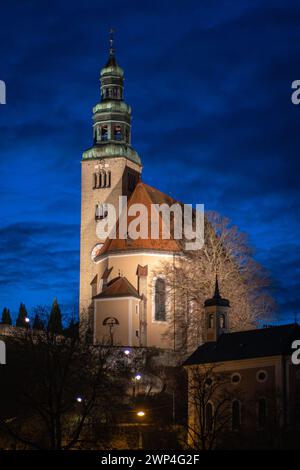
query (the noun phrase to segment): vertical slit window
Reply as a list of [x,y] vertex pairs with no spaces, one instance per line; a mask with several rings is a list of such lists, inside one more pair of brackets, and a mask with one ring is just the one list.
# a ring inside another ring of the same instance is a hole
[[261,429],[265,427],[266,423],[266,401],[265,399],[262,399],[258,400],[258,427]]
[[241,414],[240,403],[238,400],[234,400],[232,403],[232,430],[238,430],[240,429],[241,421]]
[[166,321],[166,284],[164,279],[160,278],[158,278],[155,282],[155,320],[158,321]]

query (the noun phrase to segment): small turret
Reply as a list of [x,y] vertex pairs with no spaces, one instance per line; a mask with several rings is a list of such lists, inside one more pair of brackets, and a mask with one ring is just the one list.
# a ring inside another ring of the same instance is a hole
[[218,337],[222,334],[228,332],[229,328],[229,319],[228,313],[230,306],[229,300],[221,297],[220,293],[218,279],[216,275],[214,294],[212,298],[206,300],[204,304],[205,314],[205,330],[204,341],[206,342],[217,341]]

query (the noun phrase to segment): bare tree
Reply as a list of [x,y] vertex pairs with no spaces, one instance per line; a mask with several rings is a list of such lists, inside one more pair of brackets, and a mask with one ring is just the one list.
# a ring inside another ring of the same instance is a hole
[[113,408],[122,396],[122,389],[118,376],[118,353],[108,347],[93,347],[83,334],[79,336],[76,330],[69,329],[66,335],[55,335],[46,328],[42,330],[19,329],[7,339],[9,358],[7,365],[3,370],[2,379],[6,386],[1,388],[0,426],[2,431],[25,448],[42,449],[71,449],[85,446],[84,442],[89,439],[88,428],[95,419],[103,420],[103,416],[113,412]]
[[174,257],[173,262],[163,262],[154,275],[164,274],[167,284],[169,325],[169,329],[166,335],[173,341],[176,349],[183,352],[194,350],[202,340],[203,322],[203,309],[204,301],[212,296],[217,272],[222,296],[230,300],[230,330],[237,330],[254,328],[259,320],[269,318],[274,311],[275,304],[268,290],[270,283],[267,273],[263,268],[254,258],[254,251],[249,245],[246,235],[240,232],[236,226],[232,225],[228,219],[221,216],[215,212],[206,213],[205,222],[205,242],[203,248],[199,250],[184,252],[182,257]]
[[225,374],[217,373],[213,366],[202,366],[199,368],[193,368],[188,371],[188,398],[189,416],[187,428],[188,440],[189,447],[202,450],[209,450],[214,448],[222,438],[222,435],[230,430],[232,414],[232,395],[229,391],[230,380]]

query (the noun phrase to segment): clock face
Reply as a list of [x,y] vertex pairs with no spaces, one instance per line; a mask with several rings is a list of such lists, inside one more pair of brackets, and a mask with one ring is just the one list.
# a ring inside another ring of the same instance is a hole
[[91,252],[91,258],[94,262],[96,256],[99,251],[103,246],[103,243],[100,243],[95,245]]

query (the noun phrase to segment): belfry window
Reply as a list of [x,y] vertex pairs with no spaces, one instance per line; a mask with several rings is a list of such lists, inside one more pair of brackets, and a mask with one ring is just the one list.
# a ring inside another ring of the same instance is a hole
[[112,98],[116,99],[120,99],[120,90],[117,88],[113,88],[112,91]]
[[106,126],[102,126],[101,129],[101,140],[103,141],[107,141],[108,139],[108,127]]
[[164,279],[162,278],[157,278],[155,282],[155,286],[154,288],[155,290],[154,295],[155,313],[154,318],[155,316],[155,321],[166,321],[166,283]]
[[114,140],[121,141],[123,137],[122,134],[122,129],[120,125],[116,125],[114,128]]
[[99,174],[95,173],[93,175],[93,189],[96,189],[98,185],[98,175]]
[[93,184],[93,189],[110,188],[111,186],[111,173],[112,172],[103,170],[98,173],[94,173],[93,178],[94,186]]
[[219,325],[221,329],[224,329],[225,327],[225,315],[223,314],[221,314],[219,318]]
[[208,319],[208,328],[211,328],[209,329],[213,328],[214,316],[213,314],[209,314]]

